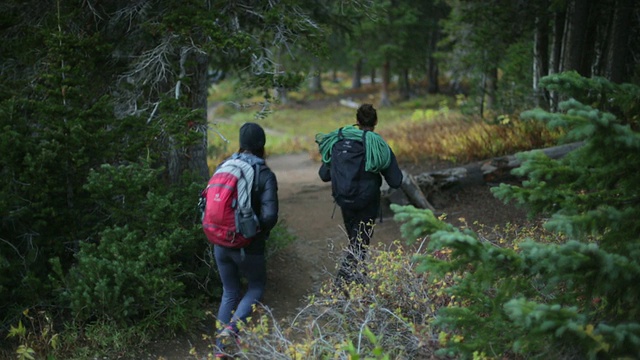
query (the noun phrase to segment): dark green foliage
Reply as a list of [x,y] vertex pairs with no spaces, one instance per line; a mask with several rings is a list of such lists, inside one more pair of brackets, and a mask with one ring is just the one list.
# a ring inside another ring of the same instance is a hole
[[[505,0],[464,0],[447,3],[453,8],[442,22],[444,34],[439,46],[441,50],[438,55],[441,67],[453,73],[452,80],[468,82],[469,86],[464,89],[465,94],[470,95],[462,109],[471,113],[484,115],[482,109],[487,107],[497,114],[510,113],[521,110],[529,104],[531,93],[531,67],[533,56],[533,22],[536,16],[533,10],[536,6],[534,2],[516,2]],[[484,104],[491,99],[491,104]]]
[[[149,124],[145,116],[116,116],[112,84],[113,74],[123,70],[112,57],[113,46],[106,38],[113,36],[86,24],[81,11],[73,6],[58,10],[44,3],[21,4],[9,2],[3,4],[11,15],[3,18],[2,65],[0,92],[0,175],[0,318],[5,326],[12,324],[24,309],[45,306],[55,315],[71,315],[76,320],[159,321],[173,328],[184,326],[187,318],[198,313],[181,313],[199,294],[197,282],[208,274],[201,272],[209,268],[195,258],[207,248],[195,224],[195,203],[200,185],[187,177],[179,187],[166,183],[160,164],[163,157],[162,136],[174,136],[183,147],[194,142],[185,124],[199,113],[189,108],[181,113],[169,102],[163,110],[177,114]],[[29,20],[41,26],[31,28]]]
[[197,183],[184,189],[168,188],[158,181],[159,171],[151,169],[145,164],[132,164],[124,166],[105,165],[90,174],[85,188],[96,205],[94,213],[104,217],[91,241],[83,242],[76,256],[76,264],[64,279],[65,289],[62,295],[62,301],[69,304],[78,321],[84,321],[94,318],[108,319],[121,325],[165,319],[163,324],[171,328],[187,326],[188,314],[192,316],[200,297],[190,293],[189,285],[193,285],[198,263],[197,256],[203,253],[204,244],[200,229],[195,225],[193,199],[190,195],[198,193]]
[[[206,155],[208,69],[221,72],[242,71],[264,91],[274,86],[295,87],[304,77],[296,73],[286,75],[274,70],[270,49],[289,41],[308,44],[302,33],[310,37],[317,31],[301,9],[285,2],[245,3],[187,1],[137,2],[52,2],[7,0],[0,3],[0,154],[0,318],[4,328],[17,324],[23,310],[46,308],[56,329],[80,329],[77,341],[72,333],[61,336],[78,347],[83,341],[109,352],[119,351],[116,342],[131,344],[131,338],[156,331],[185,329],[221,294],[207,243],[197,220],[196,202],[208,174]],[[27,329],[38,337],[41,328]]]
[[[638,189],[640,174],[635,170],[640,164],[640,135],[637,130],[638,122],[637,104],[640,99],[640,88],[629,84],[623,85],[612,84],[601,78],[585,79],[572,72],[564,75],[547,78],[544,83],[554,90],[562,89],[575,97],[560,104],[562,112],[553,114],[538,110],[523,113],[522,117],[545,121],[552,127],[565,128],[567,141],[584,141],[584,146],[558,161],[552,161],[536,151],[519,155],[525,163],[513,173],[528,178],[522,188],[503,185],[494,191],[498,197],[527,204],[533,213],[546,213],[553,215],[546,226],[575,238],[591,235],[597,236],[601,246],[608,251],[637,256],[636,246],[619,240],[634,238],[640,233],[640,194]],[[623,118],[618,118],[612,113],[600,110],[599,106],[616,110]]]
[[640,355],[640,289],[636,286],[640,273],[640,222],[640,196],[638,192],[640,160],[640,135],[637,130],[638,114],[634,110],[640,89],[630,85],[614,85],[600,78],[584,79],[570,73],[546,78],[545,87],[575,96],[561,104],[559,114],[535,110],[523,114],[523,118],[542,120],[565,129],[568,140],[584,142],[581,147],[559,160],[551,160],[538,151],[521,154],[522,166],[513,172],[526,178],[521,187],[505,185],[492,189],[504,201],[515,200],[529,208],[533,214],[543,213],[550,216],[545,226],[567,240],[550,242],[542,238],[531,238],[512,249],[499,247],[468,231],[461,231],[442,224],[432,216],[414,217],[415,209],[396,207],[397,219],[413,223],[402,230],[410,238],[431,234],[429,246],[434,254],[448,254],[445,258],[435,255],[420,259],[422,268],[435,281],[453,273],[457,281],[448,290],[454,301],[441,311],[436,324],[446,331],[462,337],[463,341],[448,341],[446,351],[469,357],[476,351],[492,357],[512,352],[530,357],[558,358],[576,356],[592,359],[626,357],[635,358]]

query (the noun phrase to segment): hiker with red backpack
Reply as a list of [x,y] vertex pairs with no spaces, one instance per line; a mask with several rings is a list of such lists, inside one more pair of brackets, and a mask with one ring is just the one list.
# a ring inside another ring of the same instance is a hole
[[316,139],[322,159],[322,164],[318,173],[322,181],[327,182],[331,181],[333,198],[341,210],[344,224],[349,240],[349,245],[336,277],[336,286],[341,287],[345,282],[362,281],[362,275],[358,273],[358,263],[364,259],[372,237],[376,218],[380,211],[382,176],[391,188],[399,188],[403,179],[403,175],[392,150],[380,135],[373,131],[378,122],[376,109],[370,104],[363,104],[357,109],[356,116],[357,124],[350,126],[346,126],[327,134],[317,134]]
[[[263,295],[266,283],[265,247],[271,230],[276,224],[278,219],[278,189],[276,176],[265,163],[265,132],[259,124],[246,122],[240,129],[239,134],[240,149],[219,165],[202,194],[203,228],[208,239],[213,245],[213,252],[223,288],[223,293],[217,316],[216,357],[222,358],[228,355],[225,348],[230,340],[238,340],[238,324],[246,321]],[[247,279],[247,291],[242,295],[241,278]]]

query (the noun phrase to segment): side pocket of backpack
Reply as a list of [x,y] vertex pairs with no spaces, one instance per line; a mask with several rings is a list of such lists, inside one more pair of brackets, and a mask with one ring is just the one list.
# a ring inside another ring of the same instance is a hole
[[259,221],[257,215],[252,211],[243,214],[242,211],[236,211],[236,228],[238,232],[242,234],[242,236],[248,239],[256,236],[259,230]]

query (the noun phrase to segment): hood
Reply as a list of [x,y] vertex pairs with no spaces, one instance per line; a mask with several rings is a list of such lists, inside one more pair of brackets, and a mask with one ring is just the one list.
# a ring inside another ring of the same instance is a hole
[[238,159],[246,162],[253,166],[253,165],[258,164],[265,164],[265,160],[253,154],[245,153],[234,153],[231,157],[231,159]]

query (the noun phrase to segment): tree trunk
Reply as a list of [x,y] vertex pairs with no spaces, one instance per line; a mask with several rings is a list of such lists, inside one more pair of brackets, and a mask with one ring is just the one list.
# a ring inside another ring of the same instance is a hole
[[481,118],[484,118],[485,101],[486,97],[485,95],[486,91],[486,86],[487,81],[486,78],[486,74],[483,74],[481,83],[481,87],[480,106],[479,113]]
[[318,64],[318,60],[316,57],[313,62],[311,72],[312,76],[310,84],[310,89],[311,93],[316,94],[320,94],[324,93],[323,86],[322,88],[321,74],[321,70],[319,65]]
[[610,37],[609,46],[607,53],[607,66],[606,75],[613,83],[621,83],[627,80],[627,75],[630,71],[627,67],[629,55],[629,49],[628,45],[631,32],[628,30],[632,28],[633,0],[617,0],[615,6],[613,21]]
[[[209,171],[207,161],[207,149],[208,145],[207,134],[207,120],[208,72],[209,57],[205,54],[182,48],[179,55],[180,73],[174,89],[175,97],[178,101],[186,95],[189,108],[201,110],[202,119],[198,122],[184,124],[186,131],[193,131],[201,134],[201,139],[198,143],[189,145],[185,149],[181,146],[173,135],[168,138],[168,149],[167,166],[169,181],[175,184],[179,183],[184,172],[188,170],[193,172],[205,181],[209,178]],[[187,78],[191,73],[192,86],[184,86],[181,79]]]
[[439,93],[439,68],[436,60],[433,55],[437,50],[437,43],[440,37],[439,30],[433,30],[432,33],[429,46],[430,50],[429,52],[430,54],[427,61],[428,93],[433,94]]
[[373,67],[370,72],[371,80],[371,85],[375,85],[376,81],[376,71],[375,67]]
[[[287,105],[289,97],[288,89],[283,86],[276,86],[274,89],[274,96],[280,104]],[[282,54],[282,50],[278,48],[276,55],[276,62],[274,66],[276,74],[280,74],[284,73],[284,67],[281,60]]]
[[486,105],[487,109],[495,110],[497,103],[497,93],[498,73],[498,69],[493,67],[486,75],[486,98],[487,100]]
[[409,77],[409,70],[407,69],[402,69],[401,74],[402,74],[400,82],[400,95],[403,100],[408,100],[410,97],[411,93],[411,89]]
[[312,75],[310,86],[310,89],[311,93],[316,94],[320,94],[324,93],[323,87],[322,86],[321,75],[317,72]]
[[540,7],[535,22],[534,45],[533,74],[533,90],[536,97],[536,105],[545,109],[548,109],[549,105],[547,91],[539,88],[539,80],[549,73],[549,40],[548,21],[549,21],[546,9],[548,1],[546,0],[540,0]]
[[590,0],[570,0],[568,4],[566,20],[564,30],[562,57],[562,66],[561,71],[567,71],[574,70],[584,77],[590,77],[590,69],[586,64],[590,62],[585,58],[591,54],[587,43],[588,33],[588,23],[590,8]]
[[209,58],[207,54],[195,53],[195,62],[193,74],[193,85],[191,94],[192,108],[202,110],[202,123],[192,125],[191,130],[201,134],[201,141],[197,144],[191,145],[187,152],[187,168],[192,171],[205,181],[209,179],[209,170],[207,160],[207,152],[208,146],[207,129],[208,87],[209,89],[208,76]]
[[356,62],[354,69],[354,72],[352,80],[352,84],[351,88],[354,89],[359,89],[362,87],[362,83],[361,79],[362,77],[363,59],[359,58]]
[[289,104],[288,103],[288,99],[289,99],[288,95],[288,91],[286,88],[282,87],[278,87],[274,88],[274,97],[277,98],[279,103],[283,105]]
[[436,94],[440,92],[439,89],[439,69],[436,61],[434,57],[430,56],[428,60],[428,93],[432,94]]
[[[550,61],[549,74],[558,74],[561,70],[562,47],[566,14],[563,10],[562,12],[555,12],[553,15],[552,48],[550,56]],[[559,100],[557,92],[552,92],[550,95],[550,107],[551,111],[557,111],[558,109]]]
[[390,63],[388,60],[384,62],[382,72],[382,83],[380,97],[380,107],[390,106],[391,102],[389,98],[390,72]]
[[597,52],[596,46],[598,42],[601,42],[607,41],[606,36],[607,30],[603,31],[602,40],[598,41],[598,26],[601,22],[605,24],[611,20],[602,21],[593,19],[594,16],[598,17],[601,16],[608,16],[605,14],[594,14],[596,6],[591,1],[587,1],[586,20],[586,27],[584,37],[584,49],[580,61],[580,67],[578,71],[581,73],[587,74],[588,77],[600,74],[594,73],[594,66],[596,62]]

